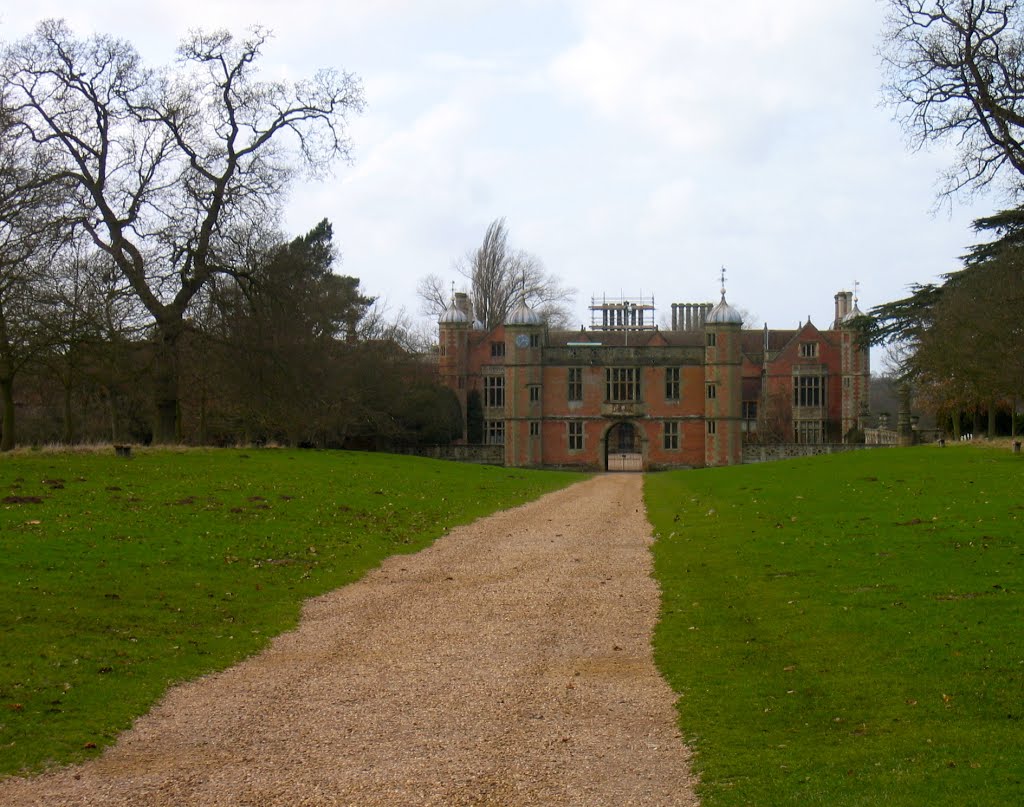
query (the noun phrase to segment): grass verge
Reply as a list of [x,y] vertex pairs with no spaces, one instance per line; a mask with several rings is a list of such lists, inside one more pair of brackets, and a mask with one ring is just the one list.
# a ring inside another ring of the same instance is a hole
[[302,600],[354,581],[388,555],[419,550],[450,528],[579,480],[579,475],[466,465],[384,455],[331,452],[197,450],[185,452],[139,452],[130,460],[106,454],[21,454],[0,460],[0,777],[94,756],[175,683],[225,667],[261,649],[271,637],[297,624]]
[[1004,450],[925,447],[915,449],[874,451],[761,465],[647,476],[645,496],[657,539],[653,553],[664,600],[655,642],[656,662],[677,693],[681,729],[695,750],[703,805],[1003,805],[1020,803],[1024,789],[1024,573],[1024,459]]

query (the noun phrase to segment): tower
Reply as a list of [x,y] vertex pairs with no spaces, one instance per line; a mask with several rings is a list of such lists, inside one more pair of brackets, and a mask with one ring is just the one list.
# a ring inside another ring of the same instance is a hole
[[741,353],[742,315],[726,302],[723,267],[722,276],[721,301],[708,313],[704,322],[705,342],[705,389],[704,396],[705,436],[705,466],[740,464],[742,460],[741,424],[742,402]]
[[[459,303],[464,302],[455,294],[452,303],[442,314],[439,319],[439,345],[438,368],[440,381],[455,393],[459,403],[462,415],[462,432],[465,439],[467,431],[467,385],[469,341],[469,334],[471,327],[470,316]],[[464,294],[460,296],[469,302]]]
[[[863,315],[858,306],[858,302],[854,292],[842,291],[836,294],[836,320],[834,327],[840,333],[840,369],[842,377],[841,412],[841,430],[843,442],[847,442],[852,436],[863,432],[864,418],[869,410],[870,354],[867,346],[861,344],[855,320]],[[842,306],[840,298],[844,298]]]
[[543,372],[542,355],[544,336],[544,322],[541,316],[523,301],[507,317],[505,325],[505,389],[506,412],[505,435],[505,464],[512,466],[534,466],[543,464],[543,441],[541,425],[543,417]]

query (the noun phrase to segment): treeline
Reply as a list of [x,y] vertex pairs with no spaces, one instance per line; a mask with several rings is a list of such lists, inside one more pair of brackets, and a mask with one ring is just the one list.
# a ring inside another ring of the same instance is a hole
[[0,450],[19,442],[134,441],[220,443],[275,441],[318,446],[444,441],[457,436],[462,420],[451,393],[441,389],[398,325],[386,323],[355,277],[335,275],[331,227],[325,220],[307,235],[289,242],[278,231],[280,203],[296,174],[323,176],[334,162],[349,159],[348,120],[364,108],[361,82],[351,73],[328,69],[296,82],[260,79],[259,64],[270,33],[257,27],[240,40],[225,31],[193,31],[181,42],[172,66],[149,68],[130,43],[103,34],[78,39],[62,20],[47,20],[28,37],[0,48]]
[[[1024,82],[1024,1],[946,3],[935,0],[885,0],[888,9],[883,54],[887,73],[886,94],[914,147],[936,144],[953,147],[957,157],[945,174],[944,199],[996,187],[1018,204],[1024,194]],[[889,345],[900,385],[914,396],[916,405],[935,412],[939,426],[958,436],[962,429],[995,433],[1002,423],[1015,434],[1018,407],[1024,395],[1024,329],[1021,325],[1024,302],[1024,207],[1017,206],[974,222],[974,229],[987,240],[967,250],[961,271],[941,275],[937,282],[913,284],[907,297],[875,307],[863,324],[868,341]]]
[[[221,445],[271,443],[302,446],[377,448],[447,442],[461,435],[462,417],[456,397],[437,382],[431,358],[400,323],[386,321],[355,278],[331,272],[335,254],[330,223],[323,221],[304,236],[254,252],[250,265],[208,284],[189,311],[177,347],[176,375],[180,382],[176,439],[184,443]],[[11,416],[4,421],[22,444],[70,443],[103,441],[149,443],[154,439],[153,411],[159,341],[151,320],[129,291],[120,287],[101,252],[62,253],[20,291],[17,337],[4,354],[12,361]]]
[[1024,395],[1024,330],[1021,317],[1024,310],[1024,209],[1013,209],[975,222],[976,231],[996,235],[994,239],[971,248],[960,271],[943,275],[940,282],[914,285],[906,298],[881,305],[872,310],[871,337],[877,342],[890,342],[903,382],[912,385],[916,404],[935,414],[938,425],[958,438],[962,431],[1017,434],[1016,412]]

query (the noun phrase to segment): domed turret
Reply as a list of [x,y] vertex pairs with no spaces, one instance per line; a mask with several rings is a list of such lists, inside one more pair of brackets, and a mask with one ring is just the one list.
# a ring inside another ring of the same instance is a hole
[[713,325],[724,325],[728,324],[741,325],[743,321],[742,316],[737,310],[727,303],[723,289],[721,300],[711,311],[706,318],[705,323]]
[[721,300],[708,313],[705,320],[705,371],[706,393],[704,397],[705,439],[705,465],[711,466],[738,464],[742,458],[742,437],[740,429],[742,403],[741,342],[742,314],[726,302],[725,268],[721,267]]
[[534,326],[543,325],[543,318],[535,311],[528,306],[524,300],[508,315],[505,325],[522,326]]
[[[859,317],[865,316],[863,312],[859,309],[856,291],[851,291],[844,290],[836,293],[835,298],[835,317],[832,328],[837,329],[843,328],[849,326],[853,321]],[[859,282],[855,282],[854,285],[855,290],[859,286]]]
[[844,315],[840,320],[841,324],[848,324],[857,318],[864,316],[863,312],[859,308],[855,301],[853,309]]
[[442,313],[439,319],[439,324],[469,324],[469,317],[453,303]]

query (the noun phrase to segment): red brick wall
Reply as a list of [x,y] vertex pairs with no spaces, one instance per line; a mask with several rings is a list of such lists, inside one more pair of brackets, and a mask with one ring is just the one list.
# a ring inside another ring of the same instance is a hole
[[[472,388],[483,391],[482,376],[492,371],[505,373],[505,412],[485,410],[485,418],[505,417],[506,463],[518,465],[549,465],[603,468],[605,463],[604,438],[617,419],[601,415],[605,396],[605,366],[583,363],[583,401],[568,401],[568,366],[542,366],[542,348],[517,348],[514,337],[519,333],[541,333],[538,328],[503,326],[488,333],[463,329],[460,336],[442,326],[442,340],[448,355],[439,358],[441,377],[457,391],[465,412],[465,393]],[[741,447],[739,423],[743,378],[755,379],[759,387],[762,366],[744,358],[742,365],[729,363],[739,358],[740,331],[728,326],[716,329],[718,345],[706,351],[706,365],[681,365],[681,399],[665,399],[665,367],[640,360],[643,416],[628,419],[642,432],[645,467],[698,466],[739,462]],[[777,395],[783,415],[782,440],[792,440],[793,369],[801,365],[826,365],[826,420],[834,422],[838,431],[843,415],[842,346],[839,332],[821,332],[808,322],[767,367],[767,393]],[[584,449],[568,450],[568,421],[579,420],[584,424]],[[664,421],[679,422],[679,450],[664,449]],[[800,342],[818,342],[818,355],[810,359],[800,356]],[[711,378],[718,382],[718,397],[711,405],[706,398],[706,382]],[[528,384],[541,383],[541,401],[530,403]],[[716,439],[708,439],[705,419],[714,417],[717,423]],[[505,343],[505,357],[491,356],[491,342]],[[541,421],[541,437],[529,436],[530,421]],[[458,366],[458,338],[464,339],[465,365]],[[458,373],[465,372],[465,389],[456,389]],[[847,346],[849,369],[852,357]]]
[[[801,366],[824,366],[826,377],[823,389],[826,404],[823,417],[826,421],[826,429],[834,428],[835,434],[826,433],[826,440],[834,438],[841,441],[842,403],[842,356],[840,333],[833,331],[820,331],[810,323],[806,323],[780,354],[767,364],[767,397],[775,396],[782,406],[783,418],[783,441],[793,440],[794,369]],[[819,355],[809,358],[800,356],[800,344],[805,342],[817,342]],[[760,376],[760,367],[747,361],[744,364],[744,377]]]

